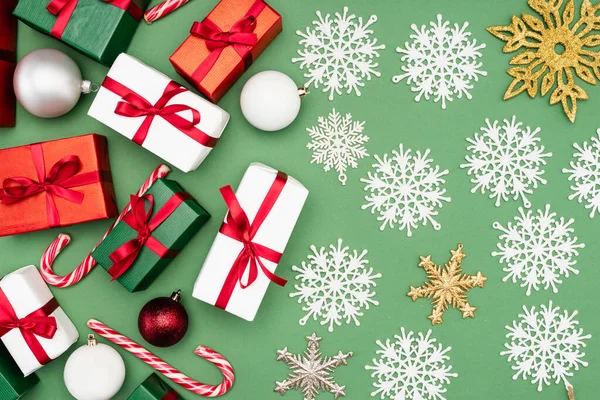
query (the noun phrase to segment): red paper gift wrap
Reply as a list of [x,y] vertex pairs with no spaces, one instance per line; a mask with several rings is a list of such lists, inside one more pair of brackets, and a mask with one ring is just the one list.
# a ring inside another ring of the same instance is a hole
[[262,0],[221,0],[202,22],[195,22],[189,36],[169,59],[179,74],[194,86],[212,102],[217,103],[223,96],[282,30],[282,18],[277,12]]
[[0,236],[4,236],[97,220],[117,216],[117,211],[107,150],[107,139],[103,136],[92,134],[0,150]]
[[11,14],[16,5],[18,0],[0,0],[0,127],[10,127],[15,126],[15,120],[16,100],[13,88],[13,76],[16,64],[16,48],[17,26],[17,19]]

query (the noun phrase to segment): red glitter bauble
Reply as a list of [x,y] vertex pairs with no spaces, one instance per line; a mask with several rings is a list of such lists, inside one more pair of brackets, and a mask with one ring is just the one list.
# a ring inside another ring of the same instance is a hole
[[156,298],[146,303],[140,312],[138,319],[138,326],[140,333],[145,340],[152,345],[159,347],[169,347],[179,342],[184,336],[188,327],[188,315],[185,309],[180,303],[181,291],[173,293],[172,297],[162,297]]

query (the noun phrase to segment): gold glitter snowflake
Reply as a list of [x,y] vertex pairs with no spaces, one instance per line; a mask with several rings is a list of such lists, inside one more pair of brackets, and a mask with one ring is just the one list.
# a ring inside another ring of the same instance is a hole
[[600,45],[600,16],[595,15],[600,8],[600,4],[594,6],[587,0],[582,1],[579,20],[569,28],[574,19],[574,0],[567,0],[562,11],[564,0],[529,0],[528,5],[543,18],[524,13],[521,18],[513,16],[510,26],[494,26],[487,29],[493,35],[506,42],[503,51],[509,53],[524,49],[512,58],[509,64],[518,66],[508,69],[507,73],[514,78],[504,95],[504,101],[526,91],[532,98],[536,96],[541,77],[541,95],[544,96],[556,83],[557,87],[553,91],[550,98],[551,105],[561,102],[565,113],[573,123],[575,119],[577,110],[577,100],[586,100],[589,96],[582,87],[575,83],[574,73],[582,80],[590,84],[596,85],[596,78],[600,79],[600,52],[596,47]]
[[451,250],[452,257],[449,263],[443,268],[434,264],[431,260],[431,256],[421,256],[419,266],[423,268],[427,273],[429,280],[417,288],[411,286],[408,295],[415,301],[419,298],[424,298],[433,299],[433,312],[428,318],[432,321],[432,325],[443,323],[442,318],[445,311],[451,306],[460,310],[463,314],[463,318],[474,318],[474,313],[476,309],[468,303],[466,294],[470,289],[478,286],[482,288],[487,279],[479,272],[474,276],[470,276],[465,274],[461,275],[462,270],[461,263],[466,254],[462,252],[463,245],[459,244],[457,250]]

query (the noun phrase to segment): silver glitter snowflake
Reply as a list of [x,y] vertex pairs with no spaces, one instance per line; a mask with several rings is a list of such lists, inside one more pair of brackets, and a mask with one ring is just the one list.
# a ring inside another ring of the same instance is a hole
[[472,153],[466,156],[467,163],[459,167],[468,169],[467,174],[475,176],[470,180],[476,186],[471,190],[472,194],[479,190],[483,194],[490,191],[489,198],[495,198],[495,205],[499,207],[502,201],[506,201],[511,197],[515,200],[521,198],[525,207],[528,208],[532,205],[525,195],[530,195],[539,184],[545,184],[546,180],[542,178],[544,171],[539,168],[546,163],[546,158],[551,157],[552,153],[544,153],[544,146],[539,144],[540,140],[536,135],[540,132],[540,127],[533,130],[520,122],[516,122],[514,115],[511,121],[505,119],[502,126],[497,120],[492,123],[487,119],[485,121],[487,126],[481,128],[481,133],[475,133],[474,138],[466,138],[470,144],[466,149]]
[[503,279],[506,283],[510,278],[514,284],[520,280],[522,287],[527,287],[526,295],[530,295],[532,289],[538,291],[541,284],[546,291],[551,287],[554,293],[558,292],[557,285],[562,283],[561,277],[568,278],[570,273],[579,274],[578,270],[574,268],[579,249],[584,247],[584,243],[577,243],[577,237],[571,236],[574,231],[572,227],[573,219],[566,221],[563,217],[557,218],[555,213],[550,213],[550,205],[546,205],[545,210],[537,210],[537,216],[530,210],[525,211],[520,207],[518,211],[520,215],[515,217],[515,223],[509,222],[505,229],[498,221],[493,224],[494,228],[503,232],[498,238],[504,242],[498,244],[499,252],[492,252],[492,256],[500,256],[500,263],[507,263],[507,267],[502,270],[508,273]]
[[567,378],[573,376],[573,371],[579,370],[580,366],[586,367],[588,363],[582,360],[585,354],[580,350],[587,345],[584,341],[590,339],[591,335],[583,335],[583,329],[575,327],[580,323],[575,318],[577,311],[570,313],[565,310],[561,313],[559,307],[554,307],[551,300],[548,306],[542,304],[540,310],[536,312],[536,307],[528,308],[523,306],[524,313],[519,315],[520,321],[513,321],[513,326],[505,326],[509,333],[505,336],[510,339],[511,343],[504,344],[507,350],[500,352],[504,356],[508,356],[508,361],[514,363],[512,369],[517,372],[512,376],[515,381],[520,377],[524,380],[529,380],[538,386],[538,391],[542,391],[544,385],[550,386],[552,379],[557,384],[562,381],[568,389],[571,386]]
[[442,22],[442,16],[437,14],[437,22],[430,22],[430,28],[423,24],[419,29],[415,23],[410,26],[415,33],[411,34],[412,43],[406,42],[405,48],[397,47],[396,51],[401,54],[401,61],[406,64],[400,67],[404,73],[393,77],[393,82],[397,83],[405,79],[408,85],[412,85],[411,91],[417,93],[415,101],[419,102],[423,96],[427,101],[432,97],[435,102],[442,101],[442,108],[446,109],[446,101],[452,102],[455,96],[459,99],[464,95],[469,99],[473,98],[469,92],[473,87],[473,82],[479,80],[479,75],[486,76],[486,72],[481,70],[482,63],[477,60],[482,56],[479,50],[485,48],[485,44],[477,45],[476,39],[470,40],[471,33],[466,30],[468,23],[464,23],[462,27],[455,23],[452,29],[448,21]]
[[368,310],[371,305],[378,306],[379,302],[373,299],[376,294],[372,289],[376,284],[375,279],[381,278],[381,274],[374,274],[372,268],[367,268],[368,261],[365,257],[368,250],[364,250],[359,254],[357,250],[349,251],[349,247],[342,245],[342,239],[338,239],[337,246],[331,244],[328,251],[325,247],[317,249],[313,244],[310,248],[313,254],[308,255],[308,262],[302,262],[301,267],[293,266],[292,270],[299,273],[295,278],[301,282],[293,287],[298,291],[291,293],[289,297],[298,297],[298,303],[304,303],[302,310],[308,313],[298,322],[303,326],[312,317],[315,321],[321,319],[321,325],[328,325],[329,332],[334,331],[334,325],[341,326],[343,319],[347,325],[353,321],[356,326],[360,325],[358,318],[364,315],[363,309]]
[[404,150],[402,143],[397,151],[392,151],[392,155],[384,154],[383,158],[375,155],[374,171],[368,173],[367,179],[361,178],[361,182],[366,183],[365,190],[371,192],[365,198],[367,204],[363,205],[361,209],[370,209],[372,214],[378,213],[377,221],[383,221],[380,230],[384,230],[388,226],[394,229],[394,224],[398,224],[400,230],[406,229],[408,237],[412,236],[412,229],[416,229],[419,223],[426,225],[429,221],[435,230],[439,230],[442,226],[433,218],[438,215],[437,208],[441,208],[444,202],[450,202],[450,197],[443,196],[447,191],[442,187],[445,182],[443,177],[448,174],[448,170],[441,171],[439,166],[432,164],[433,160],[429,158],[429,148],[422,154],[418,150],[414,156],[411,149]]
[[319,88],[319,84],[323,86],[323,92],[329,92],[329,99],[333,100],[334,94],[341,95],[342,89],[346,89],[347,94],[355,92],[357,96],[361,95],[359,88],[365,85],[364,79],[368,81],[374,76],[379,78],[380,74],[376,69],[379,65],[374,61],[379,55],[379,50],[385,49],[385,45],[377,45],[377,39],[371,37],[373,32],[369,27],[378,20],[374,14],[364,23],[362,17],[357,17],[353,14],[348,15],[348,7],[344,7],[343,14],[337,13],[332,17],[329,13],[325,17],[317,10],[318,21],[313,21],[314,28],[307,27],[305,32],[295,31],[302,38],[299,43],[304,47],[298,51],[300,57],[291,59],[293,63],[300,62],[300,69],[308,71],[303,75],[309,79],[305,86]]
[[408,333],[401,327],[401,335],[395,335],[393,340],[387,339],[384,344],[378,340],[377,344],[380,348],[377,352],[378,358],[373,360],[373,366],[369,365],[364,368],[372,370],[371,377],[377,379],[374,383],[375,391],[371,393],[372,397],[378,396],[382,399],[407,400],[445,400],[444,394],[448,390],[443,386],[450,383],[450,379],[459,375],[451,372],[452,366],[446,365],[450,358],[447,354],[452,347],[443,348],[442,344],[436,344],[436,339],[431,337],[431,329],[424,336],[420,331],[416,336],[412,331]]
[[277,350],[277,361],[284,361],[292,371],[288,377],[283,382],[276,382],[276,386],[275,391],[279,393],[283,396],[287,391],[294,390],[300,390],[305,400],[315,400],[318,392],[328,392],[334,395],[334,398],[345,397],[345,386],[338,385],[333,378],[332,374],[339,365],[347,365],[347,361],[353,354],[352,352],[346,353],[339,351],[337,355],[333,357],[325,356],[321,354],[319,342],[323,339],[314,334],[305,338],[308,342],[308,349],[301,355],[291,354],[286,346],[283,350]]
[[600,128],[597,132],[598,137],[592,137],[590,145],[585,141],[582,146],[576,143],[572,144],[577,151],[574,155],[575,161],[570,162],[570,168],[564,168],[561,172],[569,174],[569,181],[573,181],[573,186],[569,187],[575,192],[569,196],[569,200],[577,199],[579,203],[586,202],[585,209],[591,209],[589,216],[593,218],[597,212],[600,213],[600,140]]

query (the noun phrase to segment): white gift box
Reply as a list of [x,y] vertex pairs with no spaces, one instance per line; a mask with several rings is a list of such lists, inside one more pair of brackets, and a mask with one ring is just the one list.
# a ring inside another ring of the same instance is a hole
[[[10,303],[17,317],[22,318],[41,308],[54,297],[35,266],[30,265],[22,268],[6,276],[0,280],[0,288]],[[54,359],[60,356],[73,344],[78,340],[79,335],[77,329],[60,306],[48,316],[56,318],[57,328],[56,332],[52,339],[35,336],[50,359]],[[1,338],[5,346],[25,376],[29,375],[42,367],[26,342],[20,330],[16,328],[8,332]]]
[[[252,241],[278,252],[283,253],[302,209],[309,192],[303,185],[292,177],[288,177],[287,181],[272,209],[260,227]],[[210,304],[215,305],[228,275],[236,259],[244,247],[242,243],[219,232],[206,258],[194,286],[193,296]],[[275,180],[278,171],[262,164],[252,163],[242,178],[236,193],[236,196],[251,225],[265,197]],[[247,288],[242,288],[238,281],[233,291],[225,310],[249,321],[253,321],[269,286],[270,281],[259,268],[257,280]],[[261,259],[265,267],[271,272],[275,272],[277,264],[267,260]]]
[[[153,120],[142,146],[156,155],[184,172],[196,170],[213,148],[202,145],[157,114]],[[172,79],[128,55],[122,52],[118,57],[109,71],[107,76],[136,93],[153,105],[161,98],[165,89]],[[146,118],[145,116],[131,117],[116,114],[115,110],[122,97],[101,86],[87,114],[128,138],[132,139]],[[173,97],[165,105],[182,104],[192,107],[200,113],[200,121],[195,127],[209,136],[215,138],[219,138],[226,126],[230,117],[228,113],[216,105],[204,99],[188,90]],[[186,110],[176,114],[188,121],[193,121],[192,111]]]

